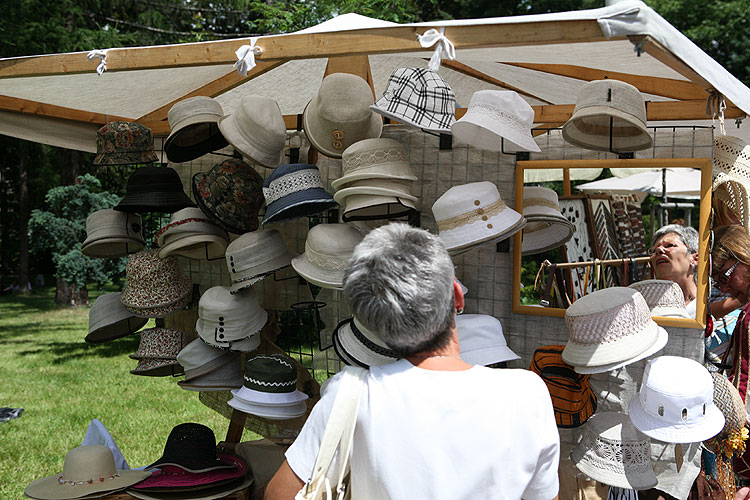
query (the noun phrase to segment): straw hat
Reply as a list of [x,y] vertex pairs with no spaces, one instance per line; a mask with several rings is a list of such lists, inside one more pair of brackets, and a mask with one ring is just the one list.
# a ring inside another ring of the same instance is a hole
[[196,325],[196,330],[201,339],[208,344],[219,348],[245,352],[255,350],[260,344],[260,332],[265,325],[268,317],[267,313],[260,305],[253,289],[248,288],[232,295],[228,286],[215,286],[207,290],[201,297],[199,303],[199,315]]
[[713,402],[714,384],[710,373],[698,362],[687,358],[675,356],[662,356],[651,360],[647,363],[638,395],[630,401],[628,412],[633,423],[640,431],[654,439],[669,443],[697,443],[708,439],[719,433],[725,425],[725,418]]
[[151,476],[150,472],[129,470],[116,470],[113,453],[108,447],[100,445],[87,445],[74,448],[66,454],[62,472],[51,476],[35,480],[25,488],[24,494],[32,498],[47,500],[62,500],[86,497],[90,495],[104,494],[126,488]]
[[149,212],[172,213],[178,210],[195,205],[185,193],[178,173],[173,169],[168,167],[144,166],[135,170],[128,180],[126,187],[126,195],[114,209],[119,211],[133,213]]
[[116,121],[105,124],[97,132],[97,154],[93,161],[93,165],[124,165],[156,162],[158,159],[154,152],[152,133],[148,127],[134,122]]
[[317,94],[307,105],[303,114],[303,120],[305,133],[311,144],[321,153],[332,158],[341,158],[343,152],[351,145],[361,140],[380,137],[383,125],[380,117],[369,109],[373,102],[372,90],[365,80],[358,76],[346,73],[333,73],[324,78]]
[[155,462],[144,468],[148,470],[166,465],[177,466],[186,471],[196,473],[220,470],[231,470],[236,468],[235,464],[222,461],[217,458],[216,449],[216,440],[213,430],[206,426],[198,423],[180,423],[172,429],[165,444],[163,455]]
[[164,149],[170,162],[179,163],[190,161],[227,146],[228,142],[220,132],[218,126],[218,121],[223,115],[223,110],[219,102],[208,96],[195,96],[180,101],[173,105],[168,112],[168,121],[171,131],[164,144]]
[[94,344],[106,342],[129,335],[141,329],[148,322],[148,318],[140,318],[135,316],[124,307],[121,301],[121,292],[101,295],[96,299],[89,312],[89,334],[84,338],[86,342]]
[[620,488],[636,490],[650,489],[658,484],[650,459],[650,439],[634,427],[627,415],[613,412],[601,412],[592,416],[583,428],[581,442],[572,451],[570,457],[578,469],[589,477],[602,483]]
[[82,253],[89,257],[112,258],[123,257],[143,249],[145,245],[145,241],[142,235],[142,225],[140,215],[121,212],[111,209],[104,209],[92,213],[86,219],[86,230],[87,236],[82,245]]
[[573,115],[564,125],[562,129],[563,138],[569,143],[582,148],[592,150],[622,152],[638,151],[650,148],[654,142],[646,126],[646,111],[644,99],[636,87],[621,81],[607,79],[588,82],[582,87],[578,95]]
[[228,243],[228,234],[206,217],[204,213],[197,207],[189,207],[176,212],[171,216],[169,224],[160,229],[155,238],[159,247],[158,258],[164,258],[172,254],[194,259],[214,259],[223,257]]
[[737,388],[731,383],[727,377],[720,373],[715,372],[711,373],[714,383],[714,391],[713,400],[714,404],[721,412],[724,416],[725,420],[725,424],[720,434],[728,436],[732,434],[738,435],[745,426],[747,422],[747,414],[745,404],[741,397]]
[[363,235],[352,225],[344,223],[342,224],[318,224],[309,230],[306,240],[304,253],[292,259],[292,266],[297,273],[310,283],[325,288],[342,289],[344,272],[355,247],[363,239]]
[[370,331],[355,318],[349,318],[339,323],[333,333],[334,341],[334,348],[339,356],[345,363],[368,368],[372,366],[379,366],[396,361],[399,357],[374,333]]
[[451,125],[455,122],[455,112],[456,102],[455,95],[451,87],[436,71],[426,68],[397,68],[390,76],[383,96],[374,103],[371,107],[374,111],[391,119],[428,131],[451,134]]
[[529,255],[544,252],[561,246],[572,238],[575,230],[573,224],[561,213],[557,194],[554,190],[543,187],[530,186],[523,188],[523,215],[527,222],[523,232],[522,255]]
[[[531,106],[517,93],[513,91],[493,90],[479,90],[472,95],[466,114],[451,126],[452,133],[457,140],[482,149],[493,151],[507,150],[512,151],[541,151],[531,134],[534,118],[534,112]],[[503,139],[508,139],[503,148]]]
[[140,317],[163,317],[180,309],[190,300],[193,287],[189,277],[180,270],[178,261],[176,256],[169,256],[163,259],[158,258],[156,249],[148,249],[131,255],[126,265],[126,283],[121,296],[121,301],[127,310]]
[[518,232],[526,225],[526,221],[522,215],[507,206],[501,198],[495,184],[485,181],[450,187],[431,207],[439,232],[439,236],[449,253],[456,255],[473,249],[481,245],[503,240]]
[[297,255],[288,249],[279,231],[272,229],[268,230],[260,230],[244,234],[231,242],[227,248],[225,255],[231,281],[230,293],[234,294],[250,286],[276,271],[291,265],[291,259]]
[[315,165],[301,164],[284,164],[275,169],[263,184],[263,193],[267,205],[263,225],[312,215],[337,206],[333,198],[325,189],[318,169]]
[[642,294],[650,310],[652,316],[658,316],[682,318],[691,318],[686,309],[684,295],[679,285],[673,281],[653,279],[654,280],[644,280],[632,283],[629,287],[636,290]]
[[492,316],[480,314],[463,314],[455,317],[456,328],[458,333],[461,357],[466,363],[485,366],[501,362],[522,359],[509,348],[503,333],[502,326],[499,320]]
[[240,387],[242,383],[240,353],[226,351],[206,344],[201,338],[192,341],[177,354],[177,361],[185,369],[185,379],[177,383],[184,389],[206,391],[227,390]]
[[342,154],[342,176],[332,182],[332,187],[337,190],[354,181],[374,179],[398,179],[408,181],[414,181],[418,179],[414,174],[408,162],[408,155],[404,146],[396,140],[387,138],[364,139],[348,147]]
[[278,104],[275,100],[265,97],[254,95],[247,95],[242,98],[237,109],[231,114],[220,119],[219,126],[221,132],[231,145],[245,156],[266,167],[273,168],[281,163],[286,139],[286,127]]
[[183,373],[183,367],[179,365],[176,357],[186,343],[186,334],[181,331],[164,328],[150,328],[140,332],[140,341],[139,346],[135,353],[128,355],[132,359],[139,360],[136,368],[132,370],[130,374],[146,376],[169,376]]
[[748,232],[750,232],[750,197],[747,186],[750,185],[750,146],[737,137],[722,135],[716,135],[714,139],[713,162],[713,181],[712,188],[713,196],[727,205],[738,218]]

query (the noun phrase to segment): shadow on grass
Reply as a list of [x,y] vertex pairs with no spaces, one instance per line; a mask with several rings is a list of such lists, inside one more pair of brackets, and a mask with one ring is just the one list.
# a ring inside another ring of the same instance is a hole
[[135,352],[138,347],[139,341],[139,335],[130,335],[130,336],[103,344],[95,345],[88,344],[83,341],[77,342],[49,342],[38,344],[37,348],[19,351],[18,355],[31,355],[45,353],[51,353],[53,356],[51,363],[55,365],[63,364],[71,360],[87,357],[102,358],[108,358],[125,355]]

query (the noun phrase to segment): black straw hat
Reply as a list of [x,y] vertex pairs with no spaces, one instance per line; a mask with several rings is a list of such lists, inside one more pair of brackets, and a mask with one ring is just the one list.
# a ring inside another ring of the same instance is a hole
[[166,443],[162,457],[152,464],[145,468],[146,470],[165,465],[173,465],[194,473],[234,467],[234,465],[219,460],[216,455],[216,440],[213,431],[207,426],[196,423],[184,423],[176,426],[172,429]]
[[176,171],[168,167],[145,166],[137,169],[128,180],[126,188],[126,195],[114,209],[119,211],[134,213],[151,212],[172,213],[187,207],[196,206],[184,191],[179,175]]

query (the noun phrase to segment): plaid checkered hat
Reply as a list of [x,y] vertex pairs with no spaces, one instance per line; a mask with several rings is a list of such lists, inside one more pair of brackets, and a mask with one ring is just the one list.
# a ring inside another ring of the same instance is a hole
[[456,101],[454,92],[436,71],[426,68],[397,68],[389,78],[385,92],[371,107],[374,111],[387,117],[428,131],[451,134],[451,126],[455,121],[455,113]]

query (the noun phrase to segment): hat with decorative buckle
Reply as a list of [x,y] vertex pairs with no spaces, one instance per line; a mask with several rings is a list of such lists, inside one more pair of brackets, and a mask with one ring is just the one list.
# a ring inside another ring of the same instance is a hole
[[341,224],[318,224],[309,230],[306,240],[304,253],[292,259],[292,266],[298,274],[310,283],[325,288],[342,289],[344,272],[355,247],[363,239],[363,235],[352,225],[343,223]]
[[188,276],[180,270],[178,261],[176,256],[169,256],[163,259],[158,258],[156,249],[147,249],[131,255],[126,265],[126,283],[121,296],[121,300],[126,309],[135,315],[141,317],[162,317],[181,309],[191,298],[192,284]]
[[450,187],[431,207],[438,229],[440,238],[451,255],[457,255],[473,249],[481,245],[504,240],[522,229],[526,224],[525,218],[520,214],[506,205],[502,199],[495,184],[485,181]]
[[632,283],[628,287],[634,289],[641,293],[651,311],[651,316],[658,316],[682,318],[691,318],[685,306],[684,295],[679,285],[673,281],[653,279],[651,280],[644,280]]
[[229,350],[247,352],[255,350],[260,344],[260,332],[265,325],[268,317],[266,312],[260,305],[253,289],[248,288],[234,294],[231,293],[229,287],[221,286],[217,286],[207,289],[199,300],[199,317],[196,323],[196,330],[201,339],[211,346]]
[[197,207],[188,207],[172,214],[169,223],[157,232],[155,239],[159,247],[158,256],[164,258],[170,255],[177,255],[193,259],[214,259],[223,257],[228,243],[228,234],[206,217],[204,213]]
[[130,359],[139,360],[137,367],[130,372],[135,375],[152,376],[160,377],[180,374],[184,371],[177,361],[177,355],[186,343],[186,334],[181,331],[164,328],[150,328],[140,332],[140,341],[139,346],[135,353],[129,355]]
[[407,181],[414,181],[418,179],[414,174],[408,162],[408,154],[403,145],[394,139],[384,138],[366,139],[353,144],[344,151],[342,157],[342,176],[332,182],[332,187],[337,190],[342,189],[347,184],[353,181],[376,179],[395,179]]
[[714,138],[713,161],[713,177],[712,192],[713,196],[726,205],[737,217],[746,230],[750,233],[750,194],[747,186],[750,186],[750,145],[741,139],[736,137],[717,134]]
[[499,320],[493,316],[480,314],[462,314],[455,317],[456,328],[458,333],[461,357],[466,363],[485,366],[501,362],[522,359],[507,346],[507,342],[503,334],[502,326]]
[[128,180],[126,187],[126,195],[114,209],[122,212],[137,213],[145,212],[172,213],[187,207],[196,206],[185,193],[178,173],[170,167],[144,166],[135,170]]
[[638,151],[650,148],[653,143],[653,139],[646,126],[646,110],[644,98],[637,88],[627,83],[611,79],[592,81],[584,85],[579,92],[573,114],[569,120],[563,125],[562,132],[563,137],[568,143],[585,149],[601,151],[626,152]]
[[370,109],[374,99],[371,88],[363,78],[349,73],[333,73],[324,78],[317,94],[307,105],[303,114],[303,119],[305,134],[312,145],[321,153],[332,158],[340,158],[345,149],[361,140],[380,137],[383,125],[381,118]]
[[318,169],[315,165],[301,164],[285,164],[277,167],[263,183],[263,193],[267,205],[263,225],[309,216],[337,206],[333,198],[325,189]]
[[145,241],[142,235],[141,215],[117,211],[112,209],[103,209],[92,213],[87,217],[86,224],[87,237],[83,243],[81,251],[85,255],[90,257],[109,258],[123,257],[143,249],[145,245]]
[[171,131],[164,144],[164,149],[170,162],[179,163],[191,161],[213,151],[226,147],[228,143],[219,130],[218,123],[223,114],[222,108],[218,101],[208,96],[194,96],[175,103],[170,109],[167,116]]
[[177,384],[185,390],[204,391],[211,391],[228,390],[240,387],[242,383],[242,378],[240,354],[236,352],[231,352],[208,345],[202,339],[198,338],[191,342],[178,353],[177,360],[185,370],[185,378]]
[[126,336],[139,330],[148,322],[148,318],[142,318],[135,316],[125,308],[121,301],[121,292],[101,295],[95,301],[90,310],[89,317],[89,334],[84,338],[86,342],[94,344],[102,343]]
[[528,221],[523,230],[522,255],[536,254],[559,247],[571,239],[574,233],[574,225],[561,213],[557,193],[550,188],[530,186],[523,188],[523,216]]
[[266,167],[273,168],[281,163],[286,139],[286,127],[278,103],[273,99],[256,95],[247,95],[242,98],[237,108],[233,113],[222,118],[219,122],[219,127],[222,133],[232,146],[245,156]]
[[517,92],[504,90],[479,90],[472,95],[468,108],[465,114],[451,126],[452,133],[457,140],[482,149],[493,151],[541,151],[531,134],[534,118],[534,112],[532,108]]
[[93,161],[93,165],[124,165],[156,162],[158,158],[154,152],[152,133],[148,127],[134,122],[116,121],[105,124],[97,131],[97,154]]
[[370,331],[355,318],[350,318],[340,322],[333,333],[333,346],[338,356],[347,364],[368,368],[372,366],[378,366],[393,362],[400,359],[376,334]]
[[263,203],[263,179],[254,168],[240,160],[232,158],[214,166],[208,173],[199,172],[193,176],[192,187],[194,197],[201,209],[215,224],[232,233],[239,234],[255,230],[259,227],[258,218],[258,213]]
[[231,281],[230,293],[234,294],[250,286],[276,271],[291,265],[291,259],[297,255],[288,249],[280,233],[274,229],[260,230],[244,234],[231,242],[226,251],[226,259]]
[[236,469],[235,464],[221,461],[217,458],[216,449],[216,440],[213,430],[206,426],[198,423],[181,423],[172,429],[167,439],[162,457],[144,469],[148,470],[166,465],[177,466],[186,471],[197,473],[225,469]]

